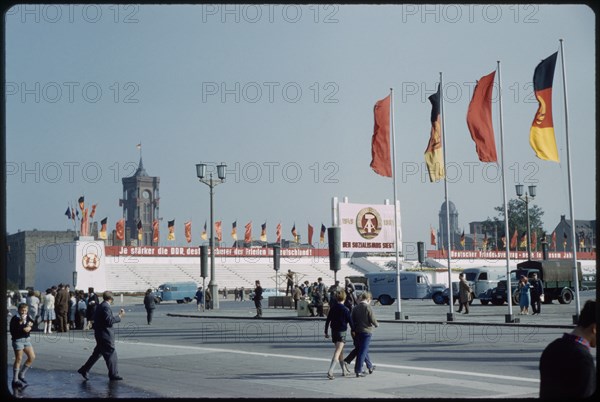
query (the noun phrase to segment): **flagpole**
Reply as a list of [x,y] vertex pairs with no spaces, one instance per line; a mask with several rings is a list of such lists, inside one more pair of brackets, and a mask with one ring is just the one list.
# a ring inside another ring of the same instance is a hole
[[568,124],[568,113],[567,90],[566,71],[564,55],[563,39],[559,39],[560,44],[562,71],[564,98],[565,122],[566,144],[567,160],[568,180],[569,198],[571,221],[571,234],[573,258],[573,274],[575,291],[576,311],[575,315],[573,317],[573,322],[576,323],[579,318],[580,307],[579,286],[578,280],[577,261],[576,234],[574,210],[574,206],[572,182],[572,178],[570,154],[570,146]]
[[454,315],[453,304],[454,306],[453,292],[451,274],[451,245],[450,222],[450,205],[448,193],[448,187],[446,171],[446,142],[445,119],[443,109],[443,75],[441,71],[440,74],[439,89],[440,99],[441,131],[444,165],[444,189],[445,193],[446,215],[447,234],[446,238],[448,253],[447,253],[449,297],[449,311],[447,314],[447,321],[454,321]]
[[401,311],[401,297],[400,274],[399,251],[398,220],[397,192],[396,185],[396,164],[395,141],[394,118],[394,113],[393,88],[390,88],[390,120],[392,144],[392,170],[393,168],[392,177],[393,181],[394,209],[395,254],[396,270],[397,305],[397,310],[395,313],[395,320],[403,320],[404,318]]
[[502,91],[500,61],[497,61],[498,79],[499,109],[500,143],[501,156],[502,186],[503,202],[505,234],[506,242],[505,240],[506,263],[506,279],[507,283],[506,290],[508,309],[508,314],[505,315],[505,322],[507,323],[514,322],[512,311],[512,291],[510,279],[510,243],[508,240],[509,229],[508,220],[508,211],[506,189],[505,171],[504,152],[503,118],[502,107],[502,96],[501,98]]

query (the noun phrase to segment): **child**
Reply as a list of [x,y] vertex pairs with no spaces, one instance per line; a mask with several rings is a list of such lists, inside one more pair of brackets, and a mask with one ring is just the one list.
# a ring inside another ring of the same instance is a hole
[[[9,325],[12,339],[12,344],[15,356],[13,368],[13,387],[20,390],[24,389],[28,385],[25,379],[26,372],[29,370],[35,358],[33,347],[30,338],[30,332],[33,327],[34,322],[28,315],[28,306],[25,302],[18,305],[18,314],[12,317]],[[21,363],[24,352],[28,358],[21,370]]]

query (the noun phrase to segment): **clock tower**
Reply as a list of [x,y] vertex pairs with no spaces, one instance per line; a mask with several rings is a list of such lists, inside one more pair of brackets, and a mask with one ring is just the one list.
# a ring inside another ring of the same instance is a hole
[[[130,177],[122,178],[123,190],[123,198],[119,201],[123,208],[123,217],[125,220],[125,244],[128,245],[136,244],[140,246],[144,246],[159,245],[153,243],[153,221],[159,219],[159,177],[150,177],[144,168],[140,151],[140,159],[138,167],[135,173]],[[142,232],[141,241],[138,237],[138,226],[141,221]]]

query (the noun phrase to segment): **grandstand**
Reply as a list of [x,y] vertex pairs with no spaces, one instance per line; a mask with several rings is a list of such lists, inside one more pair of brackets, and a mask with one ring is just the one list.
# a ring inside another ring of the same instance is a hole
[[[276,272],[270,259],[264,258],[258,258],[254,261],[232,258],[216,258],[215,265],[216,282],[220,288],[233,289],[237,287],[253,288],[256,280],[260,280],[264,288],[275,288],[277,279],[280,290],[285,291],[286,284],[285,277],[288,269],[296,273],[295,277],[297,284],[307,280],[311,283],[316,282],[318,277],[322,277],[325,284],[333,284],[335,280],[334,271],[330,270],[328,262],[320,261],[310,258],[297,258],[292,261],[282,261],[280,271]],[[156,288],[163,283],[168,282],[191,281],[202,284],[198,259],[182,258],[176,263],[162,263],[156,258],[138,258],[135,263],[108,263],[106,267],[106,282],[107,288],[117,292],[133,293],[142,292],[149,288]],[[364,274],[363,270],[349,263],[349,259],[342,259],[341,270],[337,272],[337,279],[343,283],[344,276],[360,276]],[[211,278],[206,278],[207,285]]]

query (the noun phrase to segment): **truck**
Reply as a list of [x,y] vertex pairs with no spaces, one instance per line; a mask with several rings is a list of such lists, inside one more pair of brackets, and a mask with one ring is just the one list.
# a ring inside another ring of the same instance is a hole
[[[518,283],[518,279],[521,275],[525,275],[530,281],[534,273],[538,273],[538,278],[542,280],[544,285],[544,304],[552,303],[553,300],[558,300],[560,304],[570,304],[574,297],[575,282],[573,278],[573,272],[572,261],[568,260],[543,260],[541,261],[529,260],[517,264],[517,269],[511,271],[510,276],[512,302],[517,305],[519,301]],[[492,303],[496,305],[501,305],[507,301],[506,291],[507,287],[506,280],[501,280],[498,285],[491,293]],[[577,262],[578,282],[581,289],[582,278],[581,263]]]
[[[400,287],[401,299],[424,299],[431,298],[433,293],[444,290],[445,285],[441,284],[431,284],[427,275],[421,272],[400,271]],[[378,300],[381,305],[392,305],[398,297],[397,292],[397,275],[396,271],[384,271],[382,272],[366,273],[365,277],[367,280],[368,288],[371,293],[374,300]]]
[[197,284],[191,281],[189,282],[167,282],[160,285],[156,295],[159,301],[159,303],[163,301],[169,301],[176,300],[178,304],[187,303],[191,302],[195,297],[197,289]]

